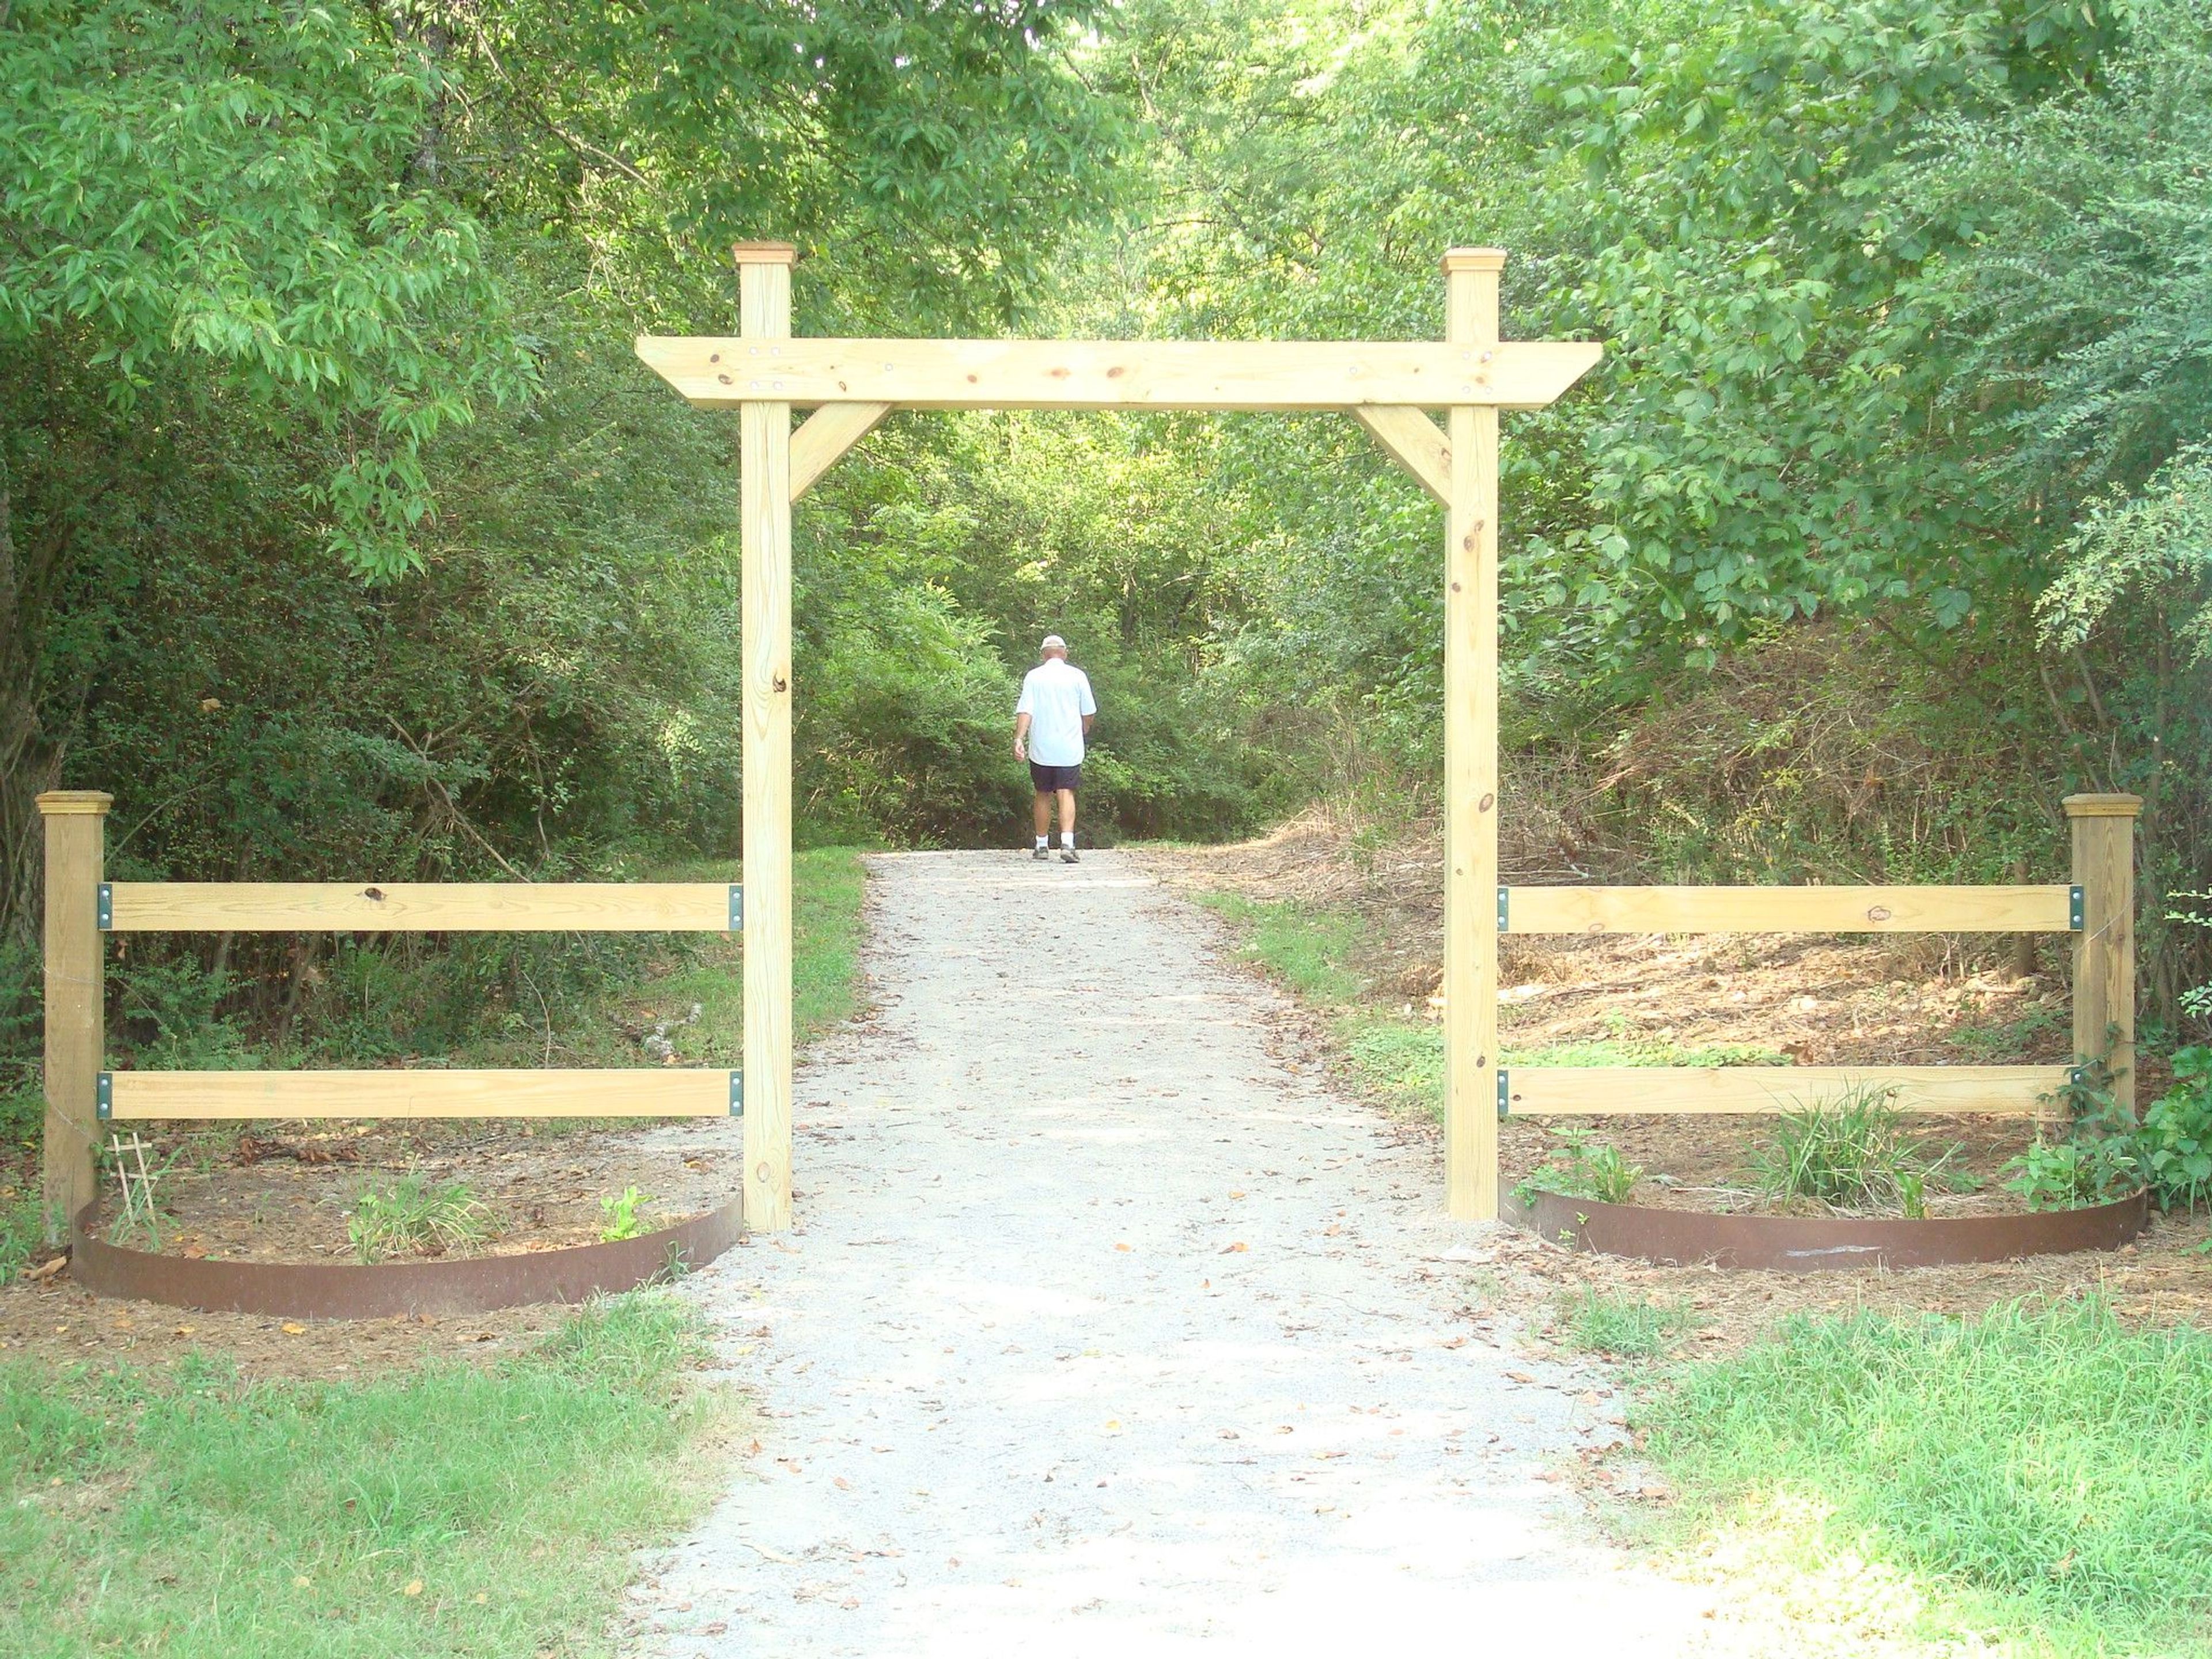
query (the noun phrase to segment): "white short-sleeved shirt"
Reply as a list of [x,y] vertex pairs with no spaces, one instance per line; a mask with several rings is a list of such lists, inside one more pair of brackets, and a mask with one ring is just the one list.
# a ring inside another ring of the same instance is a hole
[[1083,717],[1097,714],[1097,705],[1086,673],[1056,657],[1030,671],[1024,679],[1016,713],[1032,717],[1028,742],[1030,759],[1039,764],[1053,766],[1080,765],[1085,755]]

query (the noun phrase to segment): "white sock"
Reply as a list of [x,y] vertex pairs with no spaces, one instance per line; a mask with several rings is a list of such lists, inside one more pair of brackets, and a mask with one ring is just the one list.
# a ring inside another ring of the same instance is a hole
[[1061,835],[1061,842],[1063,848],[1073,849],[1075,844],[1075,832],[1072,830],[1062,830]]
[[1040,835],[1036,837],[1036,848],[1039,850],[1047,849],[1048,843],[1048,837],[1043,835]]

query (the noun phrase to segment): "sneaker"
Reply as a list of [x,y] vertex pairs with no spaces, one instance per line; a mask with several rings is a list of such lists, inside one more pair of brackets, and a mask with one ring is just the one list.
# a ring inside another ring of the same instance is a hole
[[1072,865],[1079,861],[1076,849],[1071,847],[1064,847],[1060,852],[1060,856],[1062,862]]
[[1034,848],[1032,855],[1035,861],[1046,861],[1049,856],[1048,849],[1042,846],[1038,846]]

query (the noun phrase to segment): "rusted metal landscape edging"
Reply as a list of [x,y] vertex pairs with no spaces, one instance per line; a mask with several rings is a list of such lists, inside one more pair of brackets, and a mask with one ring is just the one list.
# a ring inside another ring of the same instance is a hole
[[474,1314],[535,1304],[570,1303],[631,1290],[668,1273],[701,1267],[726,1252],[744,1233],[741,1198],[672,1227],[624,1240],[532,1252],[379,1265],[231,1261],[175,1257],[117,1247],[99,1237],[94,1204],[80,1211],[72,1227],[70,1276],[96,1294],[194,1309],[308,1319],[356,1319]]
[[1505,1218],[1547,1239],[1576,1248],[1669,1265],[1803,1272],[1957,1265],[2087,1250],[2116,1249],[2139,1236],[2148,1221],[2148,1194],[2142,1193],[2108,1204],[2061,1211],[1936,1218],[1812,1218],[1718,1213],[1606,1203],[1543,1192],[1529,1201],[1509,1200]]

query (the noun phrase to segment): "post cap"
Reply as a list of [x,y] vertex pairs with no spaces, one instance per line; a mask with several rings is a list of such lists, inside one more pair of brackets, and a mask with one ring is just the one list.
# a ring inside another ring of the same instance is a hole
[[2078,793],[2064,798],[2063,804],[2069,817],[2137,817],[2140,814],[2143,798],[2131,793]]
[[112,805],[113,797],[106,793],[94,790],[59,790],[42,793],[35,798],[41,815],[88,814],[106,815]]
[[789,266],[795,263],[797,253],[795,246],[787,241],[741,241],[732,246],[732,258],[739,266],[752,264],[780,264]]
[[1478,247],[1455,247],[1448,250],[1443,257],[1442,268],[1447,274],[1462,271],[1481,271],[1494,272],[1501,270],[1508,257],[1505,250]]

